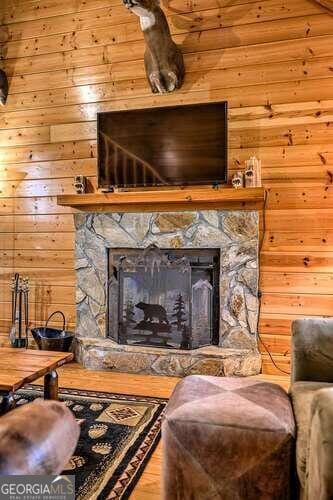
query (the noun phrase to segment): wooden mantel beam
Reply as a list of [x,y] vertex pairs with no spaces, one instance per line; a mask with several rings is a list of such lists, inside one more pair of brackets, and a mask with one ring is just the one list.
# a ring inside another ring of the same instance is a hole
[[264,188],[243,188],[239,189],[227,188],[214,189],[210,187],[205,188],[195,188],[168,190],[144,191],[122,192],[102,194],[60,195],[57,198],[58,205],[69,206],[85,211],[131,212],[136,211],[163,211],[205,209],[226,209],[249,210],[262,210],[264,202]]

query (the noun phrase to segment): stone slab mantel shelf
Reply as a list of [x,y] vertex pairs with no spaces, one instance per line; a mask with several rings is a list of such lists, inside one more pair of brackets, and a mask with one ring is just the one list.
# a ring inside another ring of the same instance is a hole
[[210,187],[203,188],[189,188],[170,190],[136,191],[109,193],[94,193],[71,195],[57,195],[57,201],[58,205],[73,207],[82,211],[98,212],[102,211],[113,212],[139,212],[180,210],[207,209],[244,210],[260,210],[263,208],[265,195],[264,188],[260,187],[233,189],[235,188],[224,187],[217,189]]

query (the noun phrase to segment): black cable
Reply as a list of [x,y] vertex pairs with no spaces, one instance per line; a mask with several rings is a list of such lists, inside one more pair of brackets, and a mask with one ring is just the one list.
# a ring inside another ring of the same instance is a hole
[[[260,289],[258,292],[259,303],[258,314],[257,332],[258,338],[261,344],[262,344],[275,368],[282,373],[288,375],[292,373],[285,370],[278,366],[273,357],[270,351],[262,339],[259,330],[259,325],[261,310],[261,299],[262,295]],[[261,256],[262,248],[263,248],[265,232],[266,228],[266,212],[267,196],[267,192],[265,188],[264,195],[263,218],[263,232],[262,239],[259,251],[259,256]],[[258,281],[260,285],[261,270],[260,272],[261,267],[259,263]]]
[[276,369],[282,373],[287,375],[290,376],[291,374],[291,372],[289,372],[283,369],[277,365],[271,353],[266,345],[263,341],[258,331],[258,339],[265,349],[272,363]]

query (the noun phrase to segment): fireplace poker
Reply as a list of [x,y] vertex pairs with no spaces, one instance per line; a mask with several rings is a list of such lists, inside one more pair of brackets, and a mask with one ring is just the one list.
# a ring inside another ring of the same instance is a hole
[[[27,337],[28,333],[27,328],[28,330],[27,319],[27,302],[28,282],[28,278],[20,278],[19,283],[19,306],[18,329],[18,338],[15,339],[15,343],[14,347],[21,348],[27,347],[27,343],[28,339]],[[25,324],[25,337],[22,336],[23,332],[23,320]]]
[[24,347],[28,348],[28,329],[29,321],[28,317],[29,305],[29,279],[25,277],[24,282],[24,309],[25,319],[24,317],[25,323],[25,330],[26,346]]
[[12,324],[14,323],[15,317],[14,307],[15,291],[15,277],[12,277],[11,284],[12,298],[11,302],[12,310]]
[[11,344],[14,345],[16,337],[16,332],[17,310],[17,299],[19,283],[19,273],[15,273],[14,277],[12,279],[12,325],[11,327],[9,336]]
[[[17,272],[12,280],[12,298],[13,302],[12,309],[12,317],[13,323],[10,332],[10,340],[12,347],[20,348],[28,346],[28,301],[29,283],[28,278],[21,278]],[[23,320],[25,324],[25,338],[22,337],[23,329]]]
[[22,296],[23,292],[22,285],[22,278],[20,278],[19,283],[19,305],[18,310],[19,308],[18,315],[18,335],[19,343],[21,343],[22,331]]

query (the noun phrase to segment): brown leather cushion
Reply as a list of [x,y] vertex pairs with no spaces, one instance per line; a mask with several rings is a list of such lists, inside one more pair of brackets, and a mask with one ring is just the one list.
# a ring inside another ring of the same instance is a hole
[[296,453],[297,469],[299,480],[303,488],[305,488],[306,468],[308,453],[310,427],[311,407],[312,401],[314,396],[317,391],[324,388],[333,387],[333,384],[322,382],[304,382],[300,381],[294,383],[290,389],[290,393],[292,400],[296,422],[297,430]]
[[287,498],[289,494],[295,431],[294,418],[289,398],[285,391],[277,385],[258,381],[251,378],[236,378],[201,376],[192,376],[185,379],[178,384],[170,400],[163,425],[164,453],[164,493],[166,499],[209,499],[222,498],[226,500],[249,499]]

